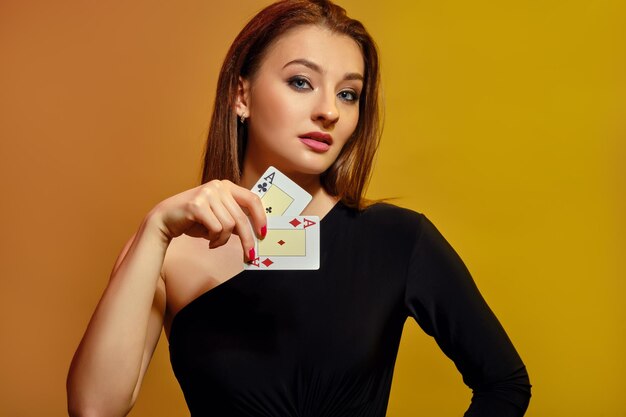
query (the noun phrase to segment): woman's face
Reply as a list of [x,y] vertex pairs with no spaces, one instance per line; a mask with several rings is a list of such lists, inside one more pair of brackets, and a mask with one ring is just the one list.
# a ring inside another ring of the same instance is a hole
[[363,88],[364,64],[362,54],[357,43],[348,36],[334,33],[320,26],[306,25],[290,30],[269,47],[259,68],[251,80],[242,80],[242,92],[238,98],[237,113],[248,115],[248,141],[244,166],[252,166],[255,171],[263,171],[268,165],[274,165],[286,173],[320,174],[330,167],[357,126],[359,115],[359,97]]

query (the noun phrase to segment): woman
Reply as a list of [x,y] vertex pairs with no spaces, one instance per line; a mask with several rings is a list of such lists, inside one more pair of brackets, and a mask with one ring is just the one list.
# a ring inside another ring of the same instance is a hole
[[[70,415],[124,416],[132,407],[163,325],[169,339],[172,364],[193,416],[384,416],[402,327],[407,316],[412,316],[454,362],[475,394],[466,416],[523,416],[531,394],[524,365],[494,315],[490,312],[459,257],[424,215],[385,204],[366,205],[363,196],[379,134],[378,111],[378,59],[374,43],[360,23],[347,17],[341,8],[327,1],[285,0],[269,6],[252,19],[233,42],[222,67],[205,156],[202,185],[162,201],[151,210],[119,256],[106,289],[74,357],[68,377],[68,399]],[[267,219],[261,202],[249,189],[270,164],[275,166],[314,196],[304,213],[321,217],[321,268],[316,271],[243,271],[243,261],[254,259],[254,235],[264,238]]]

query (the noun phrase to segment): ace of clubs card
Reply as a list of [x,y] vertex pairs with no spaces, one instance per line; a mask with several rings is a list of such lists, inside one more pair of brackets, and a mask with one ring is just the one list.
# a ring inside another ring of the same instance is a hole
[[266,216],[298,216],[311,201],[312,196],[276,168],[271,165],[251,189],[260,197],[266,212]]

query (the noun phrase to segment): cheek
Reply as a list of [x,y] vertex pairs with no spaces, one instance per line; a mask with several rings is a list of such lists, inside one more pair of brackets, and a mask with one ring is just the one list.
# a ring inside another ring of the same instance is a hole
[[347,141],[349,137],[353,134],[357,127],[359,119],[359,112],[357,108],[356,111],[347,111],[345,114],[345,118],[344,131],[345,141]]
[[251,113],[254,113],[255,125],[258,134],[264,136],[277,134],[284,130],[286,130],[293,124],[298,107],[291,103],[279,88],[263,88],[255,91],[255,96],[251,103]]

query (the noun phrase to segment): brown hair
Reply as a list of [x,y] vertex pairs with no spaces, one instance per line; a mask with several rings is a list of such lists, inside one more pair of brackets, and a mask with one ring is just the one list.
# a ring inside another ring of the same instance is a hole
[[364,83],[359,102],[359,119],[355,130],[332,165],[321,176],[321,184],[329,194],[339,197],[343,203],[351,207],[360,208],[367,204],[363,197],[380,137],[381,129],[379,101],[379,61],[375,43],[361,23],[348,17],[344,9],[326,0],[282,0],[268,6],[251,19],[235,39],[226,56],[219,75],[214,107],[205,151],[202,175],[202,183],[215,179],[227,179],[238,184],[241,177],[247,137],[245,124],[238,121],[235,106],[239,77],[251,78],[259,67],[268,48],[276,39],[289,30],[299,25],[321,25],[334,32],[351,37],[359,46],[363,56],[365,69]]

